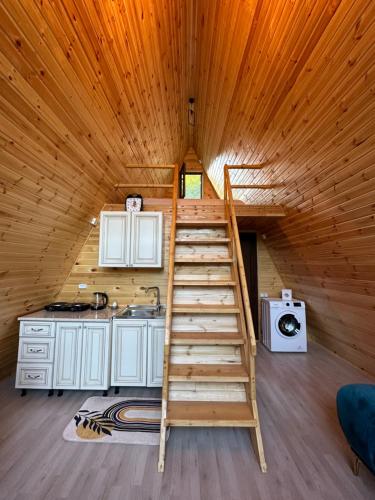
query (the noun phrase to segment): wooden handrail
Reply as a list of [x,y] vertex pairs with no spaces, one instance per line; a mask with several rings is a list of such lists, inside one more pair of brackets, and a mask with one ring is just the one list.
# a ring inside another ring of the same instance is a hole
[[256,356],[256,342],[250,304],[246,278],[240,242],[239,234],[236,217],[233,198],[229,176],[228,167],[225,164],[224,169],[224,181],[225,187],[224,191],[226,192],[225,199],[227,200],[229,215],[229,219],[231,223],[234,239],[238,270],[241,284],[242,298],[244,305],[245,316],[251,351],[252,355]]
[[164,348],[163,375],[162,402],[160,438],[159,461],[158,469],[161,473],[164,469],[165,444],[166,436],[166,427],[165,422],[167,415],[168,389],[169,366],[170,348],[170,341],[172,326],[173,293],[174,271],[175,249],[176,232],[177,210],[178,182],[179,170],[177,163],[174,168],[173,194],[172,207],[172,215],[170,237],[168,276],[167,301],[166,308],[166,316],[165,320],[166,324]]
[[114,186],[116,189],[121,188],[160,188],[164,189],[169,188],[174,188],[174,184],[149,184],[145,183],[139,184],[127,184],[119,183]]
[[264,163],[255,165],[239,164],[241,165],[226,165],[227,169],[230,170],[234,169],[238,170],[245,169],[252,169],[259,170],[270,164],[267,162]]
[[[117,183],[114,185],[114,189],[120,189],[137,188],[170,189],[174,188],[175,184],[173,181],[173,184],[158,184],[152,183],[148,184],[146,183]],[[154,164],[146,163],[144,164],[126,164],[125,167],[126,168],[134,169],[132,168],[145,169],[176,169],[176,164]]]
[[164,169],[173,169],[175,168],[175,164],[126,164],[125,167],[128,168],[145,168]]

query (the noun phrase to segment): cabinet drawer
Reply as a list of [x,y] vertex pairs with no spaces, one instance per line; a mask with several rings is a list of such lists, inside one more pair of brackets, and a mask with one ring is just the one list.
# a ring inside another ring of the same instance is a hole
[[52,364],[39,364],[41,365],[19,363],[17,367],[16,388],[52,388]]
[[21,336],[36,337],[55,337],[55,326],[54,322],[21,321],[20,334]]
[[23,338],[21,337],[19,341],[18,361],[35,362],[53,362],[54,348],[54,344],[55,340],[52,338],[46,339],[30,338]]

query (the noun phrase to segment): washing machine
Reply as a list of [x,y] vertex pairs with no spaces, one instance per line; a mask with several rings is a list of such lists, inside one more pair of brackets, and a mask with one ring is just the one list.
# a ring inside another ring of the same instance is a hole
[[269,298],[267,299],[262,299],[262,337],[263,343],[270,351],[283,352],[307,352],[307,338],[306,323],[305,302],[294,299],[286,300]]

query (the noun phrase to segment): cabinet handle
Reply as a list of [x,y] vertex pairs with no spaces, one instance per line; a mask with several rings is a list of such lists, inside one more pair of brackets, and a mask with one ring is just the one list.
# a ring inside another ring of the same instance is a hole
[[29,347],[28,352],[33,353],[37,353],[44,352],[43,348],[30,348]]
[[26,379],[32,379],[30,380],[39,379],[41,378],[41,375],[40,374],[36,375],[26,374]]
[[31,330],[31,331],[36,332],[44,331],[43,330],[43,328],[36,328],[32,327]]

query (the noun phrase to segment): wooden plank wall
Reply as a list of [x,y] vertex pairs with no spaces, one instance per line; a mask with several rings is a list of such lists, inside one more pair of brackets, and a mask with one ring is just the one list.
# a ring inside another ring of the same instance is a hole
[[[258,173],[241,172],[236,176],[239,183],[262,183],[283,182],[285,187],[268,193],[254,190],[237,192],[241,200],[259,203],[281,203],[287,205],[287,217],[264,229],[267,235],[266,243],[285,284],[293,289],[295,295],[307,301],[308,326],[309,334],[327,347],[363,369],[375,375],[375,336],[373,330],[375,318],[374,300],[375,292],[375,205],[375,108],[374,93],[375,71],[375,2],[359,1],[355,2],[342,2],[311,54],[305,59],[295,83],[275,108],[269,93],[262,94],[260,90],[265,81],[254,73],[254,78],[260,84],[248,92],[247,78],[238,89],[238,99],[243,101],[233,108],[255,116],[252,122],[234,123],[238,117],[234,112],[227,122],[227,132],[221,139],[225,153],[217,164],[213,158],[204,160],[216,185],[221,185],[221,167],[224,162],[248,163],[269,160],[271,165]],[[253,151],[239,151],[237,146],[239,142],[253,142]],[[262,95],[262,106],[255,105],[251,95]],[[287,29],[285,23],[280,23],[280,28]]]
[[[68,277],[63,286],[59,295],[59,300],[92,301],[92,292],[97,291],[106,292],[109,296],[110,302],[115,300],[121,305],[136,303],[155,303],[155,296],[151,292],[148,296],[140,287],[155,286],[160,286],[162,304],[166,301],[167,284],[168,276],[169,242],[171,219],[171,200],[144,199],[144,207],[146,211],[162,211],[164,215],[164,244],[163,259],[164,267],[160,269],[102,268],[98,267],[99,237],[99,225],[93,228],[87,240],[83,246],[76,261],[72,266]],[[123,210],[124,205],[111,204],[103,206],[103,210]],[[78,285],[83,282],[88,285],[87,289],[79,290]]]
[[1,189],[0,204],[0,309],[0,376],[9,373],[14,366],[18,341],[18,331],[17,316],[38,309],[56,298],[69,271],[90,230],[89,218],[98,214],[103,201],[103,195],[98,188],[88,185],[84,176],[77,175],[77,171],[63,160],[56,162],[56,173],[48,173],[44,161],[36,159],[36,144],[23,145],[19,142],[11,144],[9,142],[0,154]]
[[[122,167],[127,163],[170,163],[181,160],[187,148],[188,129],[185,124],[187,95],[185,28],[178,29],[184,6],[158,0],[159,14],[155,18],[155,1],[143,6],[139,3],[100,2],[100,6],[83,2],[27,2],[20,0],[5,0],[0,3],[0,293],[0,376],[8,373],[14,366],[17,343],[17,316],[39,308],[55,299],[90,230],[88,221],[95,216],[106,201],[118,202],[123,198],[112,189],[116,182],[170,182],[170,172],[133,170],[129,176]],[[166,192],[154,191],[152,195],[167,196]]]
[[279,298],[281,295],[282,288],[285,288],[284,282],[275,264],[268,248],[262,239],[260,233],[257,236],[257,246],[258,268],[258,289],[259,293],[267,293],[268,297]]

